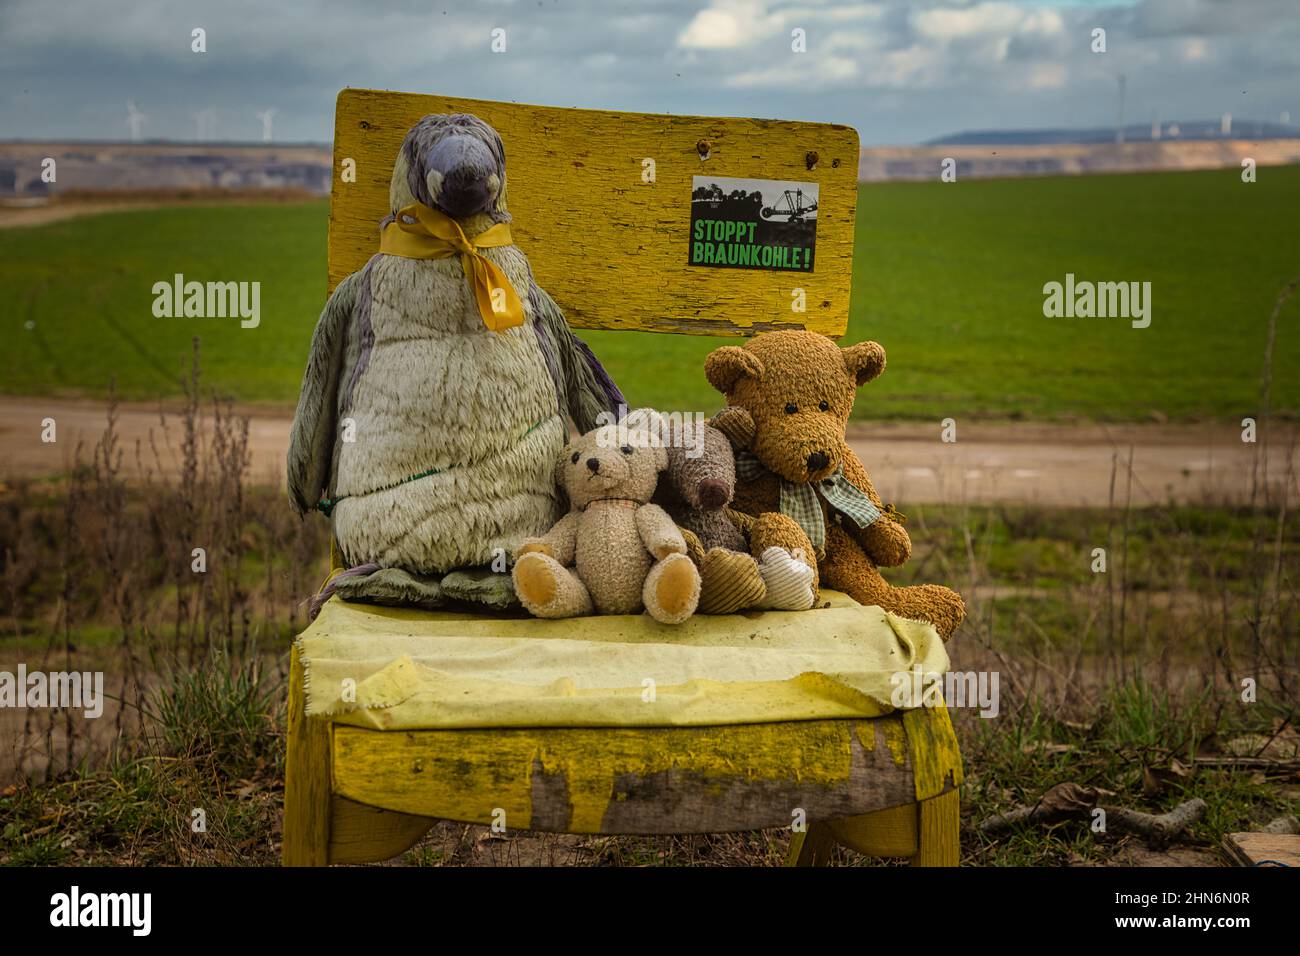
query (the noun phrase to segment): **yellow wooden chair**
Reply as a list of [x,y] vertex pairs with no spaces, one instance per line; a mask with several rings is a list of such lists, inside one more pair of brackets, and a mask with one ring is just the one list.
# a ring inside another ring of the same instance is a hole
[[[531,260],[536,275],[575,327],[731,336],[796,326],[838,336],[846,331],[852,268],[858,139],[850,127],[748,119],[685,117],[563,109],[349,89],[338,98],[329,243],[330,289],[375,252],[378,222],[387,212],[392,161],[406,130],[426,113],[470,112],[495,126],[507,146],[512,232]],[[792,826],[790,864],[826,863],[836,842],[873,856],[910,858],[914,865],[958,864],[960,756],[946,708],[924,708],[872,719],[799,721],[714,726],[382,731],[306,716],[303,666],[296,647],[291,660],[283,861],[287,866],[371,862],[392,858],[414,845],[438,818],[491,825],[495,808],[510,807],[509,826],[539,831],[602,834],[681,834]],[[815,270],[810,273],[687,266],[694,176],[749,178],[819,184]],[[800,627],[817,627],[817,609],[796,616]]]

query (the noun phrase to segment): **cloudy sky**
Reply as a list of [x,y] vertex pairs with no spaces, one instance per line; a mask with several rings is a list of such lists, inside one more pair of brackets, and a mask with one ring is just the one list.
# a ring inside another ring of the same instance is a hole
[[[864,3],[691,0],[445,0],[346,2],[342,0],[0,0],[0,138],[126,139],[128,99],[145,115],[143,136],[192,139],[202,132],[226,140],[260,139],[259,111],[273,109],[276,141],[331,140],[334,96],[344,86],[383,88],[566,106],[834,121],[856,126],[864,144],[913,143],[969,129],[1114,125],[1118,75],[1127,76],[1127,121],[1213,119],[1228,111],[1241,118],[1300,121],[1300,0],[972,0],[879,0]],[[191,52],[191,34],[196,26],[206,30],[206,53]],[[1092,30],[1106,29],[1106,53],[1092,52]],[[492,52],[493,30],[504,30],[505,52]],[[807,52],[794,52],[796,30],[803,31]]]

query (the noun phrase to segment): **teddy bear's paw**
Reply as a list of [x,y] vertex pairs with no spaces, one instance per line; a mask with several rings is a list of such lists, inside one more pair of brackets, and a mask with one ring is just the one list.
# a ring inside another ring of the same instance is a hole
[[679,527],[686,545],[688,555],[697,566],[702,566],[705,556],[705,550],[699,538],[696,533],[687,528]]
[[759,569],[767,587],[767,596],[760,606],[766,609],[799,611],[811,609],[815,600],[815,571],[803,559],[802,550],[792,554],[784,548],[770,546],[762,554],[759,561]]
[[690,558],[683,554],[672,554],[656,563],[648,574],[643,587],[643,601],[648,613],[656,620],[666,624],[680,624],[695,612],[699,602],[701,585],[700,573]]
[[811,553],[812,545],[803,529],[790,517],[779,512],[766,512],[755,518],[750,535],[752,554],[761,555],[769,549],[774,547],[781,548],[792,554],[800,551]]
[[914,617],[932,622],[943,641],[947,642],[965,617],[965,604],[960,595],[949,588],[939,585],[926,584],[913,586],[902,590],[909,592],[909,609]]
[[861,604],[876,605],[901,617],[932,624],[943,641],[947,642],[964,618],[965,606],[961,596],[945,586],[928,584],[897,587],[889,585],[877,572],[865,580],[846,581],[843,590]]
[[512,557],[517,561],[521,557],[526,554],[533,553],[538,553],[554,557],[554,551],[550,545],[540,538],[527,538],[518,546]]
[[511,572],[517,596],[526,609],[537,618],[563,618],[592,613],[592,601],[586,588],[574,574],[547,555],[534,552],[521,556]]
[[734,449],[745,450],[751,448],[756,435],[756,426],[752,416],[747,409],[736,406],[728,406],[722,410],[709,421],[710,425],[725,435]]
[[715,547],[705,554],[700,566],[701,594],[697,612],[711,615],[728,614],[760,605],[767,593],[767,588],[755,559],[746,553]]

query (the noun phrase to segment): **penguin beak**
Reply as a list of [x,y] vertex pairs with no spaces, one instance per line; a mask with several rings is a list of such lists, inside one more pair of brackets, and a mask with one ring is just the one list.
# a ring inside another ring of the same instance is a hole
[[438,141],[425,157],[426,183],[435,206],[454,218],[462,218],[478,213],[488,211],[500,188],[500,179],[495,158],[490,149],[476,136],[460,133],[451,133]]

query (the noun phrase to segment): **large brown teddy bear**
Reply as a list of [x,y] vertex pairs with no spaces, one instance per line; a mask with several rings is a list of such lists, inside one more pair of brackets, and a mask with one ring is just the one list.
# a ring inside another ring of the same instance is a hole
[[817,552],[821,584],[846,593],[862,604],[877,605],[904,617],[930,621],[946,641],[964,617],[964,602],[956,592],[938,585],[892,586],[877,569],[902,565],[910,556],[911,542],[905,529],[881,502],[863,465],[846,443],[845,430],[858,388],[880,375],[885,366],[885,350],[876,342],[864,342],[842,349],[820,334],[800,330],[758,334],[744,346],[724,346],[705,359],[707,380],[725,396],[729,407],[713,421],[737,446],[738,476],[734,507],[753,516],[778,511],[791,515],[803,527]]

